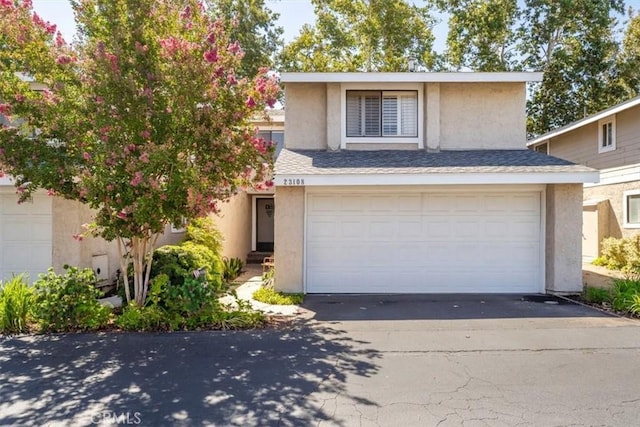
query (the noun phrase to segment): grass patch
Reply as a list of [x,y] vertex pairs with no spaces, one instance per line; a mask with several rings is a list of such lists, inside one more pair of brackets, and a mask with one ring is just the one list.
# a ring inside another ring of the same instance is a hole
[[304,299],[304,294],[297,293],[289,294],[278,292],[270,288],[261,287],[261,288],[255,291],[253,295],[254,300],[269,304],[278,305],[298,305],[302,303]]

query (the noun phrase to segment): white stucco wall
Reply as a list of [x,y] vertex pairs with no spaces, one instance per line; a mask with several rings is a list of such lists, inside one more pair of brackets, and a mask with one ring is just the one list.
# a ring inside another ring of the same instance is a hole
[[244,192],[236,195],[227,202],[220,204],[220,212],[217,214],[211,214],[210,217],[215,223],[218,230],[224,237],[222,255],[231,258],[239,258],[244,261],[251,250],[251,245],[252,197]]
[[[439,92],[440,106],[440,150],[496,149],[526,149],[525,83],[483,83],[479,84],[457,83],[441,83]],[[429,122],[437,120],[433,117]]]
[[546,288],[547,292],[573,293],[582,292],[582,184],[555,184],[547,185],[546,196]]
[[[92,210],[79,202],[71,201],[56,197],[53,201],[52,208],[52,225],[53,229],[52,238],[52,265],[57,273],[61,273],[65,264],[82,268],[91,268],[93,255],[107,255],[109,267],[108,276],[113,279],[120,266],[116,241],[108,242],[102,238],[86,237],[81,241],[75,240],[73,236],[84,232],[83,224],[93,222]],[[184,233],[172,233],[169,225],[163,235],[159,237],[156,247],[168,244],[176,244],[184,238]]]
[[285,114],[286,118],[285,133],[285,147],[292,149],[327,149],[327,116],[326,112],[327,104],[326,98],[327,92],[325,83],[305,83],[303,84],[287,84],[285,90]]
[[274,253],[275,263],[275,282],[274,287],[279,291],[296,293],[303,292],[303,264],[304,244],[305,196],[304,187],[281,187],[276,188],[277,215],[275,215],[275,249]]

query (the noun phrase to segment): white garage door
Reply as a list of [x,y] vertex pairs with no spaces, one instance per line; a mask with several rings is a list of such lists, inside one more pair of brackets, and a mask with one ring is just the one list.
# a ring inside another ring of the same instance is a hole
[[540,191],[512,193],[447,193],[429,192],[398,194],[309,194],[307,205],[307,234],[306,275],[307,293],[521,293],[542,291],[540,251],[541,247]]
[[18,205],[14,188],[10,190],[0,190],[0,233],[0,279],[4,280],[11,278],[13,274],[28,273],[31,281],[38,279],[38,274],[44,272],[51,266],[52,256],[52,206],[51,197],[44,195],[34,195],[32,200]]

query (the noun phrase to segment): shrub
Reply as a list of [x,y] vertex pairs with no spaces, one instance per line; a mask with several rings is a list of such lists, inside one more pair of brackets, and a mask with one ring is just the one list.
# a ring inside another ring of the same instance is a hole
[[24,275],[19,275],[12,278],[11,280],[0,285],[0,332],[5,333],[23,333],[28,331],[34,294],[33,289],[29,287]]
[[210,249],[215,254],[221,253],[222,247],[223,236],[217,229],[212,219],[208,217],[202,217],[190,221],[186,228],[186,240],[198,244],[203,245]]
[[74,267],[65,266],[65,274],[59,275],[51,269],[40,277],[35,283],[35,289],[34,314],[43,331],[93,330],[102,327],[109,321],[110,309],[100,304],[97,299],[101,294],[99,290],[94,287],[95,281],[94,272],[90,269],[79,270]]
[[225,282],[229,282],[233,280],[238,277],[244,268],[244,264],[242,260],[238,258],[229,258],[225,257],[223,260],[223,278]]
[[211,326],[216,328],[225,330],[228,329],[244,329],[257,327],[263,325],[265,321],[265,317],[263,313],[257,311],[242,309],[237,310],[221,310],[215,313],[212,319]]
[[281,293],[276,291],[271,288],[262,287],[254,292],[253,297],[255,300],[269,304],[284,305],[298,305],[302,303],[304,298],[304,294],[289,294]]
[[611,292],[611,305],[614,310],[624,312],[631,312],[631,309],[634,303],[634,297],[640,294],[640,281],[631,279],[615,279],[613,282],[613,286]]
[[186,242],[180,245],[166,245],[154,250],[151,278],[161,274],[166,275],[172,285],[179,286],[183,284],[186,277],[191,277],[196,270],[204,270],[207,281],[208,281],[218,289],[222,288],[222,264],[218,256],[206,246],[191,242]]
[[640,273],[640,233],[628,238],[619,239],[611,237],[607,238],[602,241],[602,256],[592,262],[597,265],[605,265],[611,269],[622,270],[628,273]]
[[630,309],[629,311],[636,316],[640,316],[640,294],[636,294],[631,297]]
[[613,269],[622,269],[627,263],[624,247],[624,239],[619,239],[611,237],[609,238],[605,238],[602,242],[602,257],[606,262],[607,267]]
[[585,300],[590,303],[597,304],[601,304],[604,302],[609,302],[611,299],[611,295],[608,289],[593,287],[586,287],[584,294]]
[[116,325],[123,330],[132,331],[153,331],[167,329],[166,313],[159,307],[155,305],[140,307],[133,302],[124,308],[123,312],[116,320]]

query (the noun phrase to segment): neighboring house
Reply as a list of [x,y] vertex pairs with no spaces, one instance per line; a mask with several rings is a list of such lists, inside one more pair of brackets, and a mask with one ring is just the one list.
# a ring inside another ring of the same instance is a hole
[[582,184],[597,181],[598,171],[526,149],[525,114],[526,81],[541,81],[540,73],[283,73],[280,78],[285,87],[285,146],[277,160],[275,180],[278,211],[275,220],[275,286],[279,291],[315,293],[476,293],[483,292],[506,293],[571,292],[581,291],[581,236]]
[[[5,280],[16,274],[26,272],[32,281],[52,266],[60,273],[65,265],[94,268],[100,280],[113,280],[120,268],[116,243],[99,238],[87,237],[80,242],[72,237],[85,231],[83,225],[92,221],[92,210],[81,203],[47,195],[46,191],[38,191],[30,201],[19,204],[11,176],[0,177],[0,280]],[[213,217],[224,238],[223,255],[245,259],[250,251],[266,251],[258,254],[258,261],[273,251],[273,224],[274,208],[273,190],[242,192],[223,205],[220,215]],[[281,149],[283,140],[283,111],[270,111],[271,121],[255,122],[260,131],[259,135],[276,143],[277,149]],[[168,226],[162,236],[158,239],[157,246],[179,243],[184,237],[184,229]],[[7,120],[0,115],[0,121]]]
[[533,139],[527,144],[530,149],[541,152],[600,170],[600,183],[585,183],[583,200],[583,259],[589,262],[600,255],[601,243],[605,237],[628,237],[640,232],[640,96]]
[[[220,214],[211,215],[224,238],[223,249],[223,256],[234,257],[255,262],[262,262],[263,258],[272,254],[274,247],[274,225],[275,209],[274,188],[265,189],[255,189],[242,192],[231,198],[228,202],[221,205]],[[270,110],[269,115],[269,121],[258,121],[254,124],[259,128],[258,136],[274,143],[276,157],[283,148],[284,138],[284,110]]]
[[[108,242],[101,238],[86,237],[81,242],[72,237],[84,232],[83,225],[92,221],[92,210],[81,203],[47,195],[47,191],[37,191],[30,200],[19,205],[15,187],[9,175],[0,179],[0,280],[5,280],[19,273],[27,273],[31,281],[37,279],[38,275],[53,266],[57,272],[62,272],[64,265],[93,268],[96,272],[99,280],[114,280],[120,267],[116,242]],[[168,226],[166,232],[158,240],[158,245],[178,243],[184,237],[184,232],[173,232]]]

